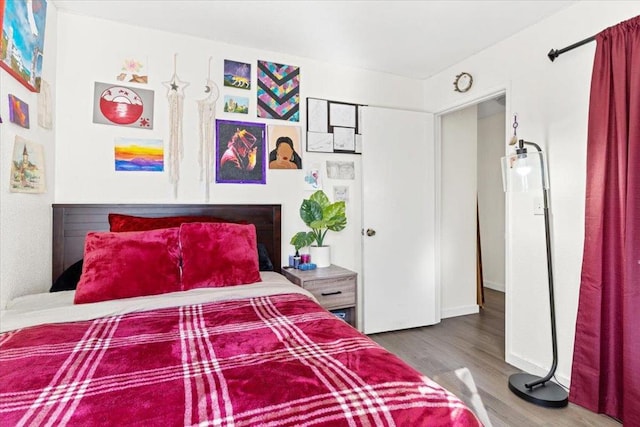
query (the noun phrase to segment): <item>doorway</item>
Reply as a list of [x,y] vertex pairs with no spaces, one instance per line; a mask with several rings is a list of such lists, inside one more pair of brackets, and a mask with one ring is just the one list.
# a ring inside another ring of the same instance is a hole
[[[504,155],[506,140],[506,96],[504,92],[495,94],[438,115],[440,150],[440,192],[439,227],[442,312],[442,318],[458,316],[477,312],[479,306],[477,296],[478,284],[505,293],[505,195],[502,190],[500,160]],[[479,254],[481,254],[482,280],[478,279]]]
[[500,160],[504,155],[506,138],[505,131],[506,114],[505,109],[505,94],[478,104],[478,127],[477,176],[479,231],[482,263],[483,281],[483,286],[505,293],[505,193],[503,193]]

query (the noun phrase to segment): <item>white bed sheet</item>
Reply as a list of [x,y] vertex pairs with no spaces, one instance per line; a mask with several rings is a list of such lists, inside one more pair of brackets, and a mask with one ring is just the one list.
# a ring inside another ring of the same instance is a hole
[[297,293],[306,295],[315,300],[311,293],[289,282],[283,275],[272,272],[260,272],[262,281],[252,284],[213,288],[203,288],[158,295],[122,299],[77,305],[73,303],[75,291],[66,291],[51,293],[45,293],[23,296],[10,301],[5,310],[0,311],[0,333],[39,324],[69,322],[95,319],[101,317],[176,306],[228,300],[233,299],[290,293]]

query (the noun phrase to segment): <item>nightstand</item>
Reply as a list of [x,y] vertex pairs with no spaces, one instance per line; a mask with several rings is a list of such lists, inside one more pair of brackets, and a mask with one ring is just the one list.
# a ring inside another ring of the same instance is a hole
[[293,283],[311,292],[316,298],[321,306],[337,314],[341,313],[345,314],[344,320],[351,325],[356,327],[356,295],[357,273],[353,271],[334,265],[328,267],[305,271],[291,268],[282,270],[283,275]]

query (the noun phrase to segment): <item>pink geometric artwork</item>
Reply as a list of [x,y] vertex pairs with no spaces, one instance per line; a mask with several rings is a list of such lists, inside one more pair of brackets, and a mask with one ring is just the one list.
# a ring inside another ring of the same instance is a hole
[[300,71],[300,67],[259,60],[258,65],[257,115],[260,118],[286,120],[294,122],[299,122]]

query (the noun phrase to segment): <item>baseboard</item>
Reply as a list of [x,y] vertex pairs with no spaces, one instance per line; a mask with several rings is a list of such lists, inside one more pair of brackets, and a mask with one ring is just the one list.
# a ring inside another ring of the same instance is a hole
[[472,314],[475,314],[479,312],[479,305],[471,305],[469,306],[463,306],[451,308],[443,309],[441,313],[441,317],[442,319],[460,316]]
[[[526,360],[512,354],[506,354],[505,361],[509,364],[527,373],[538,376],[542,377],[546,375],[549,371],[550,367],[544,368]],[[569,387],[570,383],[570,378],[566,376],[561,374],[556,371],[555,375],[556,379],[552,378],[553,382],[559,382],[559,384],[567,388]]]
[[494,290],[499,291],[504,293],[505,291],[505,287],[504,283],[498,283],[486,280],[484,280],[483,283],[485,287]]

